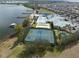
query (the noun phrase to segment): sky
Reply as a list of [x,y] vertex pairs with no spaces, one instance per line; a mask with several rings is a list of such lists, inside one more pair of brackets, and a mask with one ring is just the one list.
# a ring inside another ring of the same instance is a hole
[[79,2],[79,0],[69,0],[67,1],[75,2]]
[[79,2],[79,0],[54,0],[57,1],[66,1],[75,2]]

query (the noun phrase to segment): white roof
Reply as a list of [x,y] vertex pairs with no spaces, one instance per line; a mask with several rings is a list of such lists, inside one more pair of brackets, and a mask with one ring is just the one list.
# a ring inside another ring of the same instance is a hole
[[45,22],[49,19],[45,18],[47,17],[39,16],[37,20],[37,23],[47,23]]
[[32,20],[34,16],[40,16],[37,14],[31,14],[30,17]]
[[58,15],[51,16],[51,14],[48,20],[49,21],[53,22],[54,26],[58,26],[62,27],[67,25],[74,26],[71,22],[64,21],[65,18]]
[[36,25],[36,28],[46,28],[50,29],[50,27],[51,29],[50,24],[48,24],[40,23]]
[[[65,18],[60,16],[60,15],[55,14],[53,15],[49,15],[46,17],[42,16],[44,15],[39,15],[38,20],[37,18],[37,23],[46,23],[48,21],[53,22],[54,26],[56,26],[63,27],[67,25],[74,26],[71,22],[64,21]],[[48,17],[48,18],[47,19],[47,17]]]
[[31,17],[36,16],[40,16],[37,14],[32,14],[30,15]]

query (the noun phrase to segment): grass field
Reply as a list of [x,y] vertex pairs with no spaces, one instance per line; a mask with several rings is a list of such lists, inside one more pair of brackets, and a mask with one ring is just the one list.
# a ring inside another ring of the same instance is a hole
[[53,14],[54,12],[48,10],[43,8],[42,7],[39,11],[39,12],[44,13]]

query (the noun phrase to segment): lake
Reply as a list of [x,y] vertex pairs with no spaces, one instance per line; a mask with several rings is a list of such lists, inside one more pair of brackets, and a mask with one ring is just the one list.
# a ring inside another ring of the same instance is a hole
[[17,23],[18,24],[23,22],[24,18],[18,18],[16,17],[23,16],[27,16],[29,14],[22,14],[27,12],[30,11],[28,12],[32,11],[32,9],[24,7],[25,6],[19,5],[12,5],[8,4],[10,5],[6,4],[0,4],[0,39],[1,39],[5,37],[11,33],[12,33],[12,30],[9,28],[8,27],[13,23]]

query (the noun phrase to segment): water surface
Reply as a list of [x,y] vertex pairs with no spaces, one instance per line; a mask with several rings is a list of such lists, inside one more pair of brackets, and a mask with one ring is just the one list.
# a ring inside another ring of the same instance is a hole
[[12,30],[9,28],[7,28],[11,25],[9,24],[16,23],[22,23],[24,19],[20,18],[18,18],[16,17],[22,16],[26,16],[28,14],[23,14],[25,11],[25,13],[29,11],[32,11],[32,9],[24,7],[25,6],[19,5],[10,5],[4,4],[6,5],[0,4],[0,38],[2,38],[11,33],[12,33]]

